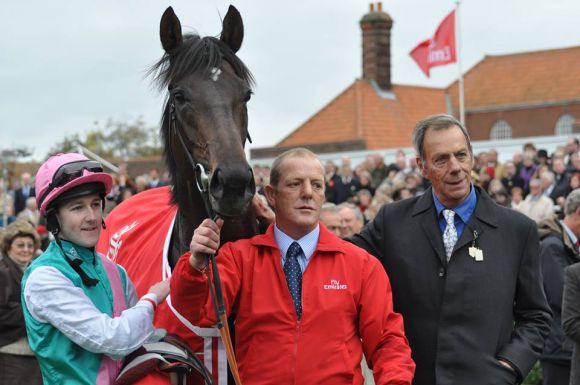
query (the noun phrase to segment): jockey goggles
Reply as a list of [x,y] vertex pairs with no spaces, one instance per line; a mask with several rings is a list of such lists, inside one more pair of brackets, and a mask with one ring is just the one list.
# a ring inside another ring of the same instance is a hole
[[85,170],[93,172],[103,172],[103,168],[99,162],[90,160],[83,160],[81,161],[72,162],[61,165],[55,173],[50,184],[43,195],[39,200],[39,202],[43,202],[44,200],[52,190],[58,187],[62,187],[73,180],[82,176]]

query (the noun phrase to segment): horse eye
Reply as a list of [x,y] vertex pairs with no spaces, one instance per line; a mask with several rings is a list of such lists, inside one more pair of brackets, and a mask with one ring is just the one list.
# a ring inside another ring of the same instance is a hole
[[185,96],[183,92],[181,91],[175,91],[173,94],[173,98],[177,103],[181,103],[185,102]]
[[248,90],[245,96],[244,101],[245,102],[247,103],[250,100],[253,93],[250,89],[249,92]]

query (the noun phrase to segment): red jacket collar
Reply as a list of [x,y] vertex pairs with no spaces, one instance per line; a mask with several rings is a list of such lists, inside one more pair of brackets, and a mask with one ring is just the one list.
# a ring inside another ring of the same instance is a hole
[[[316,249],[317,251],[340,252],[344,252],[342,245],[341,239],[332,233],[320,222],[320,231],[318,243]],[[274,224],[271,224],[268,228],[265,234],[254,236],[250,241],[252,245],[259,246],[264,246],[274,248],[279,248],[275,240],[274,231]]]

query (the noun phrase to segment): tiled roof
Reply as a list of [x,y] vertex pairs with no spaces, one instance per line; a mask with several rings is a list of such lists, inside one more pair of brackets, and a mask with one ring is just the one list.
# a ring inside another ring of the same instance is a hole
[[[366,149],[411,147],[411,132],[417,121],[431,114],[448,112],[444,89],[399,85],[394,85],[392,91],[393,98],[383,97],[366,81],[357,79],[354,83],[275,146],[288,147],[313,144],[344,142],[359,140],[366,142]],[[493,56],[487,56],[467,72],[464,77],[465,102],[466,110],[537,104],[580,99],[580,46],[567,48]],[[453,109],[453,115],[458,116],[457,81],[448,87]]]
[[355,82],[319,111],[275,146],[284,147],[355,140],[359,139],[366,140],[366,149],[409,147],[411,143],[411,133],[416,122],[427,115],[446,112],[444,89],[399,85],[394,85],[390,96],[382,96],[375,90],[371,84],[363,80],[356,80]]
[[[465,106],[467,110],[490,107],[553,102],[576,99],[580,98],[580,46],[575,47],[493,56],[487,56],[464,75]],[[457,86],[457,80],[448,88],[452,96],[454,112],[458,110]]]

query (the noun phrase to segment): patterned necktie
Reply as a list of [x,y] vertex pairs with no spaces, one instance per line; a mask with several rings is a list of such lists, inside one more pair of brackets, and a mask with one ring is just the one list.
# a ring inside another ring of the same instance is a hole
[[293,242],[288,249],[284,265],[284,270],[289,290],[293,300],[297,316],[300,320],[302,311],[301,298],[302,274],[300,266],[298,262],[298,256],[303,252],[300,246],[297,242]]
[[443,211],[443,215],[447,223],[447,225],[443,233],[443,241],[447,257],[447,261],[449,261],[451,257],[454,247],[458,239],[457,231],[455,227],[454,221],[455,211],[446,209]]

